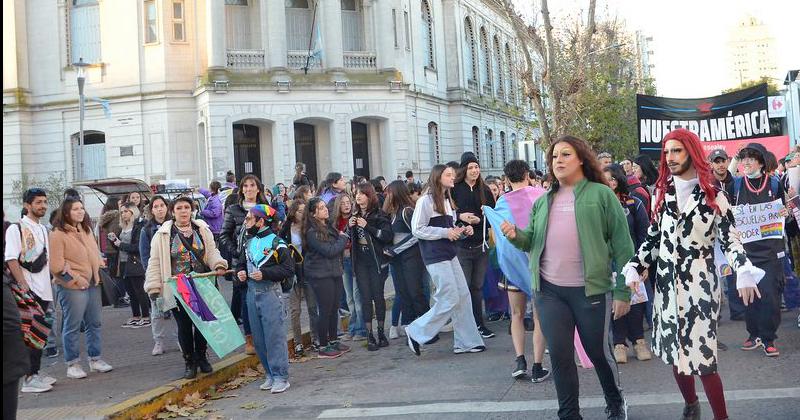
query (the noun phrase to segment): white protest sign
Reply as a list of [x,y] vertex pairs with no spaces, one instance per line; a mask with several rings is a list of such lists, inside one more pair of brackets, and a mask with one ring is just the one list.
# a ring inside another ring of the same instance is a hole
[[735,206],[733,211],[736,227],[740,234],[741,243],[748,243],[768,239],[783,239],[784,231],[784,223],[785,219],[779,213],[784,207],[780,200],[776,200],[771,202],[756,204],[747,204]]

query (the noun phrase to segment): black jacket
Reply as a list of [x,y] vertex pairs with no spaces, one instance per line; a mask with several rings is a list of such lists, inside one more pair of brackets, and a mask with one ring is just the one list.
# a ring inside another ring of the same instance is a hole
[[[241,204],[236,203],[229,206],[225,209],[223,225],[219,238],[219,242],[218,246],[223,257],[230,258],[231,266],[239,266],[239,256],[242,255],[243,246],[249,237],[242,228],[247,212]],[[258,203],[262,205],[268,203]]]
[[[384,248],[391,246],[394,238],[390,220],[388,216],[380,210],[367,214],[365,218],[367,222],[365,229],[367,234],[366,238],[368,245],[370,257],[375,263],[379,273],[382,266],[385,266],[389,261],[389,257],[384,254]],[[348,228],[352,243],[353,251],[358,245],[356,232],[358,225]],[[351,253],[353,260],[353,265],[364,263],[358,261],[358,253],[354,251]]]
[[[487,223],[486,230],[489,226],[481,209],[480,189],[476,187],[471,187],[464,181],[456,184],[452,190],[452,198],[455,203],[457,216],[456,225],[467,225],[459,220],[462,213],[472,213],[476,216],[481,218],[481,222],[476,225],[472,225],[474,231],[473,235],[459,242],[462,247],[474,248],[482,245],[484,238],[483,233],[484,223]],[[483,186],[484,205],[494,208],[496,203],[490,190],[484,181]]]
[[[294,223],[287,220],[281,227],[278,235],[285,243],[290,244],[292,243],[291,232],[291,228]],[[304,274],[303,263],[295,262],[295,272],[296,280],[297,284],[302,285],[304,281]],[[305,251],[303,248],[303,255],[305,259]]]
[[[122,274],[124,278],[144,276],[145,272],[144,266],[140,252],[139,243],[140,245],[140,236],[146,223],[144,219],[137,219],[133,225],[131,235],[131,242],[120,242],[119,247],[111,243],[112,246],[117,249],[128,253],[128,263],[125,264],[125,270]],[[138,263],[131,262],[136,259]]]
[[[293,276],[295,272],[295,266],[294,261],[289,250],[281,239],[277,238],[273,243],[274,250],[276,249],[278,258],[277,261],[273,258],[269,260],[258,269],[262,274],[262,281],[267,281],[280,282]],[[245,251],[247,244],[252,237],[250,237],[242,247],[242,253],[239,257],[236,272],[243,271],[248,272],[247,265],[247,259]],[[269,229],[255,234],[255,237],[262,238],[272,233]],[[252,279],[248,277],[250,281],[257,281]],[[278,246],[282,244],[285,246]]]
[[332,226],[326,225],[329,237],[328,241],[321,241],[317,236],[317,230],[316,226],[309,227],[304,238],[303,249],[304,262],[303,266],[305,277],[308,281],[317,278],[340,277],[343,275],[343,253],[348,239],[342,235]]

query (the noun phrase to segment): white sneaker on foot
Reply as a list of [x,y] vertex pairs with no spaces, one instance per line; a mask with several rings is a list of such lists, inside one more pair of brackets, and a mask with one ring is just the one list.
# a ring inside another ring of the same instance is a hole
[[77,379],[81,379],[87,376],[86,372],[84,371],[79,363],[74,363],[68,366],[67,374],[68,378]]
[[53,377],[47,375],[41,374],[37,374],[33,376],[36,376],[44,383],[48,385],[54,385],[57,381],[57,379]]
[[27,393],[40,393],[49,391],[52,389],[52,385],[47,384],[42,381],[39,375],[34,375],[29,377],[23,378],[23,384],[20,392]]
[[272,389],[274,382],[274,381],[272,377],[267,377],[265,381],[262,385],[259,386],[259,389],[266,391]]
[[281,393],[289,389],[290,385],[288,381],[284,379],[279,379],[275,380],[273,385],[271,389],[271,393],[275,394],[277,393]]
[[396,326],[391,326],[390,329],[388,338],[391,339],[395,339],[399,338],[398,329],[398,327]]
[[160,355],[164,353],[163,347],[161,343],[162,342],[155,342],[152,352],[152,355],[155,356]]
[[90,371],[95,372],[99,372],[103,373],[111,371],[113,367],[101,359],[97,358],[89,362]]

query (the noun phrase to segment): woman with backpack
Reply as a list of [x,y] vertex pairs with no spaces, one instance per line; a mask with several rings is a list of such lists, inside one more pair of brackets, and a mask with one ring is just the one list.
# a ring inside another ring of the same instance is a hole
[[[196,377],[198,368],[202,373],[210,373],[213,369],[206,356],[207,343],[201,332],[194,325],[191,319],[172,293],[171,288],[165,285],[166,280],[176,275],[202,272],[215,271],[217,276],[224,276],[227,268],[227,261],[221,257],[214,241],[213,235],[204,221],[192,219],[192,213],[194,204],[191,198],[182,196],[175,199],[171,206],[172,220],[165,222],[156,232],[151,245],[151,254],[146,272],[144,288],[151,300],[157,301],[159,311],[172,311],[178,328],[179,341],[185,362],[184,379],[192,379]],[[196,281],[211,281],[211,279],[201,278]]]
[[[352,242],[352,254],[354,272],[357,284],[361,294],[361,301],[365,327],[367,331],[368,351],[375,351],[382,347],[387,347],[389,343],[384,331],[386,311],[384,292],[385,282],[388,276],[388,257],[384,252],[384,248],[392,243],[393,235],[390,222],[379,206],[379,199],[372,184],[366,183],[356,186],[355,203],[355,210],[348,223]],[[373,334],[372,327],[373,312],[377,322],[377,341]]]
[[407,184],[401,180],[397,180],[390,183],[387,187],[383,211],[389,215],[393,237],[392,244],[385,249],[385,253],[391,257],[391,265],[393,272],[393,279],[395,290],[402,301],[401,311],[403,324],[407,325],[429,310],[428,302],[423,291],[423,284],[425,271],[418,239],[412,235],[411,225],[414,209],[414,203],[409,194]]
[[140,217],[139,207],[130,201],[122,206],[120,213],[120,224],[121,230],[119,236],[110,233],[108,238],[119,253],[119,270],[125,282],[130,301],[132,316],[122,327],[127,328],[139,328],[151,326],[150,315],[150,302],[144,290],[144,269],[139,251],[139,241],[144,222]]
[[[312,288],[305,279],[302,265],[296,265],[294,274],[296,278],[295,284],[290,293],[289,304],[290,323],[293,335],[295,357],[302,357],[304,353],[300,318],[301,314],[301,302],[304,298],[307,308],[312,339],[312,346],[318,346],[319,340],[317,332],[318,314],[317,301]],[[287,218],[282,227],[279,235],[286,243],[291,245],[303,255],[302,227],[306,208],[306,202],[299,198],[292,201],[288,211]]]
[[[220,247],[231,257],[232,266],[238,266],[244,243],[247,238],[246,231],[242,228],[247,212],[257,204],[270,204],[264,195],[264,187],[259,178],[249,173],[242,178],[238,190],[237,202],[226,208],[223,226],[219,238]],[[256,354],[253,346],[249,320],[247,315],[246,298],[246,284],[234,280],[233,285],[233,293],[231,299],[231,310],[234,317],[241,320],[246,338],[245,353],[251,355]]]
[[294,275],[295,264],[288,245],[274,232],[278,221],[276,210],[266,205],[260,204],[251,208],[246,216],[244,226],[250,237],[244,245],[244,250],[237,268],[237,280],[247,283],[247,304],[255,348],[262,365],[266,372],[266,381],[260,386],[260,390],[270,390],[272,394],[285,392],[289,387],[288,376],[289,365],[286,338],[285,313],[281,281]]
[[338,306],[342,291],[342,257],[348,238],[346,234],[337,230],[328,222],[329,216],[328,207],[322,198],[314,197],[308,203],[303,225],[304,262],[303,267],[305,278],[313,288],[316,296],[319,315],[317,330],[320,343],[319,358],[336,358],[351,349],[337,340]]

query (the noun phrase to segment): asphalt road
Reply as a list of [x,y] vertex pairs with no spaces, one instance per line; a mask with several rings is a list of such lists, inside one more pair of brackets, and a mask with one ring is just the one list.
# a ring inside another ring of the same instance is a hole
[[[258,389],[259,381],[229,393],[232,397],[214,401],[208,408],[224,418],[238,419],[259,418],[293,419],[333,418],[434,419],[556,419],[557,401],[552,379],[540,384],[510,378],[514,357],[506,321],[489,324],[499,335],[487,341],[488,350],[482,354],[452,355],[452,333],[445,333],[439,342],[426,348],[419,359],[410,353],[403,340],[391,340],[390,347],[371,353],[360,347],[336,360],[316,360],[290,365],[291,387],[285,394],[274,395]],[[800,411],[800,330],[797,326],[797,312],[784,313],[778,343],[782,356],[768,359],[762,351],[744,352],[737,345],[747,337],[743,322],[723,322],[720,331],[721,340],[731,348],[719,354],[720,367],[731,419],[751,418],[779,420],[797,419]],[[671,368],[659,360],[640,362],[631,356],[628,363],[620,366],[621,381],[630,407],[629,419],[680,419],[683,402],[672,377]],[[593,370],[579,369],[582,413],[585,419],[605,419],[602,392]],[[701,383],[697,381],[698,394],[703,402],[703,418],[713,418],[710,407],[704,400]]]

